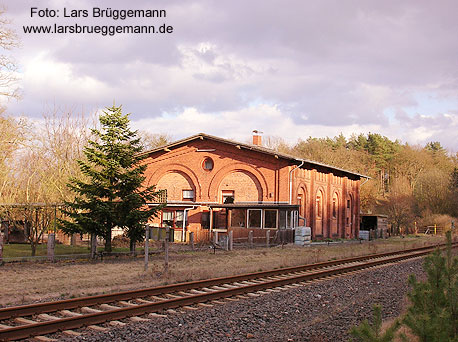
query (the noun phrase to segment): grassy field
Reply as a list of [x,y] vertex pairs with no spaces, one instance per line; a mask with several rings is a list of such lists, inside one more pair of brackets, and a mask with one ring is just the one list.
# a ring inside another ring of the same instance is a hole
[[[31,257],[31,248],[29,244],[5,244],[4,247],[3,257],[6,259],[10,258],[14,258]],[[56,244],[55,249],[55,254],[58,255],[88,254],[90,253],[88,246],[73,246],[58,244]],[[36,255],[39,256],[47,256],[47,244],[42,244],[37,246]],[[129,248],[113,248],[113,252],[129,252]],[[102,251],[104,247],[99,247],[98,250]]]
[[54,263],[40,262],[7,263],[0,267],[0,277],[2,284],[0,291],[0,306],[10,305],[112,292],[116,291],[142,288],[164,284],[258,271],[368,254],[418,247],[444,241],[439,237],[410,237],[402,239],[397,237],[373,242],[355,243],[345,243],[327,246],[300,247],[288,244],[284,248],[278,247],[235,250],[231,252],[219,251],[215,254],[210,250],[200,251],[172,251],[170,257],[170,272],[168,277],[163,276],[163,255],[156,255],[151,257],[148,270],[145,272],[142,258],[124,258],[93,263],[78,261],[62,261]]

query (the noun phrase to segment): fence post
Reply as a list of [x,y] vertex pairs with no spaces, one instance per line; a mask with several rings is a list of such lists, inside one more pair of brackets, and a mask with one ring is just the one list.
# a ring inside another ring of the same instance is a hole
[[268,230],[270,229],[266,230],[266,247],[269,248],[270,244],[270,230]]
[[437,232],[437,226],[438,225],[434,224],[434,233],[436,236]]
[[218,236],[218,232],[216,232],[218,231],[214,232],[213,239],[214,237],[214,244],[217,245],[219,240]]
[[147,224],[145,227],[145,237],[144,250],[145,254],[144,267],[145,272],[146,272],[148,268],[149,256],[149,228]]
[[232,251],[233,249],[233,231],[231,231],[233,230],[229,231],[228,238],[228,242],[229,250]]
[[166,229],[165,246],[165,254],[164,269],[164,273],[166,277],[168,277],[169,267],[169,241],[170,229],[167,225]]
[[50,233],[49,235],[48,233],[47,249],[47,253],[48,261],[54,262],[55,248],[55,235],[54,233]]
[[254,231],[250,230],[248,235],[248,239],[250,248],[253,248],[253,232]]
[[189,238],[192,251],[194,251],[195,247],[194,242],[194,232],[190,232],[189,234]]
[[3,265],[3,254],[4,238],[3,234],[0,230],[0,266]]
[[9,223],[8,221],[3,225],[4,229],[4,243],[9,243]]

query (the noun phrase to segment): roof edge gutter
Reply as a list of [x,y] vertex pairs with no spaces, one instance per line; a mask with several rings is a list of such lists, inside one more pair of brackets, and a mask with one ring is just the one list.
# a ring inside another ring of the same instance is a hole
[[364,177],[367,179],[362,183],[361,183],[360,187],[361,187],[371,179],[371,177]]

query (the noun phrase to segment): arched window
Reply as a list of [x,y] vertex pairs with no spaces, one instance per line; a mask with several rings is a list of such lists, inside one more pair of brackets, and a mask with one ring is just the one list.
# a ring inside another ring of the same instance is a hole
[[316,199],[316,216],[320,218],[322,217],[323,213],[323,196],[322,191],[318,191]]
[[338,215],[338,197],[337,193],[334,193],[332,201],[332,218],[337,219]]

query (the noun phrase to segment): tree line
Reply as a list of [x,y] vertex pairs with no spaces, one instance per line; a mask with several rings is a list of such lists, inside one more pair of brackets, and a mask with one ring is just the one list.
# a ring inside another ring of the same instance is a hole
[[415,226],[424,226],[437,224],[449,226],[458,215],[458,153],[449,153],[438,141],[430,142],[423,146],[413,145],[389,138],[376,133],[354,134],[349,139],[341,134],[332,138],[316,138],[310,137],[304,140],[300,139],[294,144],[287,144],[284,139],[277,137],[269,137],[265,139],[267,146],[281,152],[293,155],[297,157],[313,160],[363,174],[372,178],[361,187],[361,207],[363,212],[387,214],[394,230],[398,232],[412,232]]

